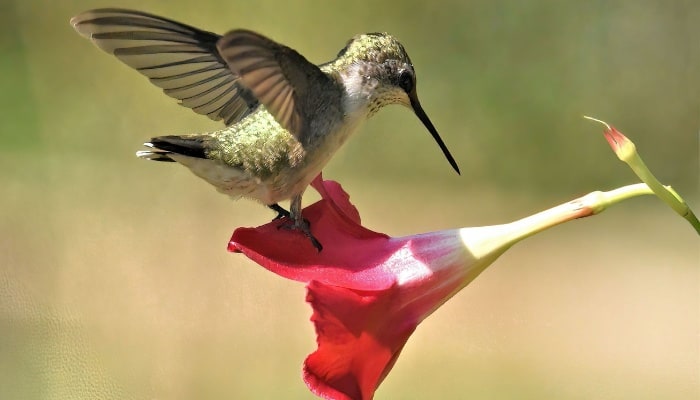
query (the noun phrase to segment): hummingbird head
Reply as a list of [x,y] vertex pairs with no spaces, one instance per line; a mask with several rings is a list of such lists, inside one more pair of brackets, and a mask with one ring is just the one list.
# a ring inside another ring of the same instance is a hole
[[416,89],[416,74],[412,63],[402,44],[392,36],[386,33],[370,33],[354,36],[340,52],[335,60],[327,65],[330,69],[338,71],[345,88],[350,105],[349,110],[364,108],[367,116],[372,116],[384,106],[392,104],[400,104],[412,109],[436,141],[447,159],[456,172],[460,172],[455,161],[419,102]]

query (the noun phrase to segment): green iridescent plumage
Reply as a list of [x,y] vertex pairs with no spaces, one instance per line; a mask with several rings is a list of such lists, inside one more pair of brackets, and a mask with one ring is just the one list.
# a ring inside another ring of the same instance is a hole
[[290,159],[290,155],[299,146],[299,142],[286,130],[261,106],[249,116],[235,125],[221,130],[206,134],[206,149],[207,157],[237,168],[248,171],[257,176],[262,180],[267,180],[274,174],[284,168],[288,168],[293,164],[299,163],[298,159]]
[[367,62],[375,65],[379,65],[389,60],[397,63],[401,63],[411,65],[411,62],[403,46],[392,36],[387,33],[369,33],[357,35],[349,40],[345,47],[339,52],[336,59],[320,66],[326,73],[346,69],[349,65],[360,62]]

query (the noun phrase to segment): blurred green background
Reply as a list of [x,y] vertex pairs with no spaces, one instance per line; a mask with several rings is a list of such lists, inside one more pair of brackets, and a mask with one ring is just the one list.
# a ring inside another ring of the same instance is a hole
[[[456,227],[504,223],[588,192],[636,182],[634,175],[611,153],[598,125],[581,119],[583,113],[607,120],[634,140],[651,169],[698,208],[698,139],[700,112],[700,4],[696,1],[354,1],[346,3],[318,1],[3,1],[0,5],[0,332],[0,399],[76,399],[313,398],[300,379],[301,360],[316,347],[302,285],[275,277],[239,255],[224,250],[233,228],[266,223],[274,214],[250,201],[232,202],[180,167],[139,161],[133,154],[152,135],[212,130],[220,125],[177,105],[143,78],[75,33],[67,21],[88,8],[115,6],[147,11],[221,33],[237,26],[257,30],[294,48],[316,63],[327,61],[357,32],[389,31],[403,42],[416,66],[422,103],[462,168],[462,177],[453,173],[419,121],[406,108],[390,107],[372,119],[327,166],[325,176],[343,183],[370,228],[396,235]],[[698,240],[691,228],[653,197],[631,200],[598,216],[556,228],[520,244],[420,326],[379,391],[376,398],[687,399],[700,396],[700,282]]]

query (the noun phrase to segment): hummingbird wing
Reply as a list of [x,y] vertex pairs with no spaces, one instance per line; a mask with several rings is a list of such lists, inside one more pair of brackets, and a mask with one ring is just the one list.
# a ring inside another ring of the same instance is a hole
[[334,93],[327,90],[334,84],[331,79],[316,66],[294,50],[254,32],[246,30],[234,30],[223,36],[217,44],[219,53],[229,66],[240,78],[242,82],[276,119],[282,127],[299,139],[306,124],[305,118],[312,118],[319,109],[330,102]]
[[161,88],[168,96],[178,99],[180,104],[214,120],[223,120],[226,126],[237,122],[254,110],[258,105],[258,101],[247,88],[240,84],[240,77],[230,69],[217,50],[216,44],[222,36],[161,17],[142,12],[111,8],[104,8],[85,12],[71,19],[71,23],[80,34],[92,40],[96,45],[147,77],[152,83]]

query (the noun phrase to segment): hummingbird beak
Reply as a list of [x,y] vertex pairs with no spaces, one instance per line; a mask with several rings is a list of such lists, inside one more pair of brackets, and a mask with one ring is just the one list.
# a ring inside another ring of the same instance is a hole
[[450,164],[457,173],[460,174],[459,167],[435,128],[420,104],[415,89],[409,95],[410,103],[415,113],[434,138],[437,143]]

